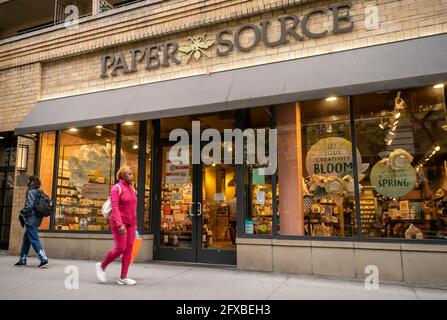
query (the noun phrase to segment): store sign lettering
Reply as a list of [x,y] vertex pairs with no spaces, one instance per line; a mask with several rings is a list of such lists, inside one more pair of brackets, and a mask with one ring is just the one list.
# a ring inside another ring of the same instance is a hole
[[[213,45],[217,45],[216,55],[220,57],[227,56],[236,48],[241,52],[248,52],[255,49],[261,41],[267,47],[274,47],[287,44],[292,40],[299,41],[304,41],[306,37],[310,39],[316,39],[324,37],[330,33],[335,34],[347,33],[353,30],[354,23],[351,19],[349,10],[353,4],[348,1],[322,8],[315,8],[307,12],[301,19],[296,15],[290,14],[279,17],[280,33],[274,37],[269,33],[273,26],[271,21],[263,20],[258,25],[250,23],[244,24],[235,30],[225,28],[217,32],[214,40],[206,40],[204,35],[200,37],[190,38],[190,46],[179,48],[179,44],[175,41],[167,41],[144,48],[134,49],[127,53],[109,54],[101,57],[101,79],[110,76],[116,76],[120,70],[123,74],[136,73],[142,65],[147,70],[154,70],[163,67],[168,67],[173,64],[182,64],[177,55],[180,52],[187,55],[186,64],[192,55],[198,60],[201,56],[206,55],[205,51]],[[319,32],[315,32],[310,25],[311,18],[316,15],[328,15],[332,15],[333,24],[332,29]],[[246,33],[253,34],[253,39],[251,43],[243,43],[242,39]]]

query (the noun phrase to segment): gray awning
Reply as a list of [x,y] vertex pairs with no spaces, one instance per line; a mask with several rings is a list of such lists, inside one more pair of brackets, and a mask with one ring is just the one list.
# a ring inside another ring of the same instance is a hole
[[422,38],[287,61],[172,80],[55,99],[38,102],[31,111],[17,127],[15,133],[20,134],[115,123],[211,112],[320,98],[330,95],[348,95],[426,85],[447,81],[447,34]]

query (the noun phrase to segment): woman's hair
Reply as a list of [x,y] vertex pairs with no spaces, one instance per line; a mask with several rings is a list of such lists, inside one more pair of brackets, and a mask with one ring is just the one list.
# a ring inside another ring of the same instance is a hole
[[41,185],[41,183],[38,177],[36,176],[32,176],[28,177],[28,185],[30,189],[35,189],[40,187]]
[[132,171],[132,169],[128,166],[122,166],[117,173],[116,178],[118,180],[122,180],[125,173],[130,172],[128,171]]

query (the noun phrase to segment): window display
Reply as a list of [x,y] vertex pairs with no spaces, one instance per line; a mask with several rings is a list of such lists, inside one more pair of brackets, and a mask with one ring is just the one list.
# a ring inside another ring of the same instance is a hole
[[251,205],[253,217],[252,219],[253,223],[253,230],[254,234],[272,234],[273,199],[272,180],[272,176],[264,176],[259,174],[259,168],[254,168],[250,170],[250,174],[252,183],[251,190]]
[[[303,208],[304,235],[313,236],[326,236],[349,237],[356,234],[356,226],[354,217],[355,197],[355,188],[353,175],[354,169],[354,163],[352,155],[351,133],[350,129],[348,104],[346,96],[337,98],[302,102],[296,108],[297,120],[289,130],[298,130],[294,141],[298,141],[297,156],[295,157],[296,167],[301,166],[301,181],[288,181],[291,186],[298,183],[298,188],[300,196],[299,206]],[[280,160],[290,156],[286,151],[282,151],[284,154],[279,153],[279,171],[281,175],[282,166],[289,163]],[[290,180],[286,175],[278,181],[283,190],[283,179]],[[365,168],[361,164],[357,169],[361,173]],[[357,158],[362,164],[361,155],[357,150]],[[279,150],[291,150],[282,145]]]
[[[55,148],[56,132],[45,132],[40,135],[40,142],[39,165],[39,178],[41,182],[41,188],[46,194],[51,196],[52,192],[53,182],[54,160]],[[41,230],[50,230],[50,217],[43,218],[41,226],[38,228]]]
[[361,193],[360,206],[362,219],[363,235],[369,237],[403,238],[410,239],[447,239],[447,199],[444,194],[447,187],[447,132],[442,128],[446,123],[446,112],[442,88],[425,87],[414,89],[367,94],[354,97],[355,113],[355,123],[358,146],[365,162],[370,163],[365,178],[361,183]]
[[[244,178],[244,183],[247,196],[245,222],[245,234],[272,234],[274,208],[273,203],[274,199],[273,192],[273,175],[264,175],[264,169],[267,165],[256,164],[245,165]],[[268,158],[269,147],[268,143],[269,129],[272,125],[272,109],[268,107],[259,107],[250,109],[248,115],[248,128],[255,129],[266,129],[265,134],[265,141],[267,145],[265,147],[266,155]],[[255,144],[257,145],[258,141],[258,134],[255,137]],[[248,145],[245,148],[255,148],[256,146]]]
[[100,212],[103,204],[109,195],[110,189],[114,182],[114,161],[116,130],[115,126],[101,126],[100,131],[98,127],[77,129],[74,128],[61,132],[61,139],[59,151],[60,155],[58,171],[55,220],[54,229],[59,230],[91,231],[110,230],[110,225]]

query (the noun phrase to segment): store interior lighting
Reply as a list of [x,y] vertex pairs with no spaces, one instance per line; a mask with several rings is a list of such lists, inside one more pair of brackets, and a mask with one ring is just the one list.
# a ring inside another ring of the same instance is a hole
[[442,83],[434,85],[435,90],[436,89],[440,89],[445,87],[444,83]]
[[17,159],[16,168],[18,171],[22,171],[26,172],[28,168],[28,159],[29,149],[28,145],[19,145],[17,149]]
[[439,144],[435,143],[426,153],[422,159],[421,157],[421,159],[416,166],[416,170],[419,172],[424,166],[428,162],[429,162],[434,155],[441,150],[441,148]]
[[96,136],[101,137],[102,135],[102,131],[103,127],[101,126],[96,126]]

